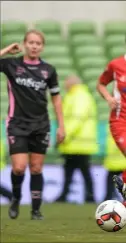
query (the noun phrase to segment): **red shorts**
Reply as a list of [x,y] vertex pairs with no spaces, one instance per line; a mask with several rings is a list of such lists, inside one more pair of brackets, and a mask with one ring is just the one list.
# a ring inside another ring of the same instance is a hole
[[110,127],[111,133],[118,147],[121,151],[122,153],[126,152],[126,122],[124,121],[125,122],[115,121],[117,122],[112,122],[110,123]]

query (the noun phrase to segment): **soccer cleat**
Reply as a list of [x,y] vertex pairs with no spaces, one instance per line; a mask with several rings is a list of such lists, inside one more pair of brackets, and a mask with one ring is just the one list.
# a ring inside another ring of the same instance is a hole
[[113,177],[113,183],[114,181],[116,188],[120,191],[118,192],[122,193],[123,183],[123,182],[120,178],[119,176],[115,175]]
[[34,209],[31,213],[31,219],[34,220],[43,220],[44,218],[40,211],[36,210],[34,212]]
[[124,190],[124,186],[123,182],[120,178],[119,176],[115,175],[113,177],[113,182],[114,182],[116,187],[121,194],[125,201],[126,197],[126,191]]
[[123,187],[122,190],[123,196],[125,199],[126,201],[126,183],[123,183]]
[[9,210],[9,215],[11,219],[16,219],[18,217],[19,213],[19,208],[20,200],[16,199],[17,198],[12,198],[11,204]]
[[61,196],[54,201],[58,203],[62,203],[66,202],[66,198],[62,196]]

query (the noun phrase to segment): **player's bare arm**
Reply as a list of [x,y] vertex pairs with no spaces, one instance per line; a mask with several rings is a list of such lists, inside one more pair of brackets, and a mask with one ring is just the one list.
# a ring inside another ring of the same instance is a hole
[[58,93],[58,95],[52,96],[52,101],[54,108],[58,123],[57,136],[57,142],[59,143],[63,142],[64,138],[65,140],[65,135],[64,122],[63,117],[62,104],[61,97]]
[[17,54],[21,52],[22,51],[21,47],[18,43],[14,43],[6,47],[1,50],[0,51],[0,57],[1,57],[7,54]]
[[108,103],[108,104],[111,109],[111,110],[115,110],[117,108],[118,104],[118,100],[109,93],[105,84],[101,84],[100,81],[99,81],[97,85],[97,89],[98,91],[101,95]]

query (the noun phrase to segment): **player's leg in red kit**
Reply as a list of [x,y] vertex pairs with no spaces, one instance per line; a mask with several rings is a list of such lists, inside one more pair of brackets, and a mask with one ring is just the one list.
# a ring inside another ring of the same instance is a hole
[[[126,159],[126,137],[125,126],[122,124],[117,124],[117,125],[116,127],[112,126],[110,127],[111,131],[111,132],[116,143],[119,149],[125,157]],[[126,171],[125,169],[122,173],[122,179],[120,179],[120,177],[116,175],[113,178],[113,180],[117,189],[118,189],[122,196],[125,201],[126,199]],[[117,126],[120,128],[118,129],[117,130]],[[120,129],[121,128],[121,131]]]
[[[124,198],[126,201],[126,170],[124,170],[122,174],[123,186],[122,193],[123,191]],[[123,154],[124,154],[125,158],[126,156],[126,149]],[[125,203],[126,203],[126,202],[125,201]]]
[[[113,177],[113,180],[115,184],[117,189],[118,189],[122,196],[125,201],[126,201],[126,171],[125,169],[122,173],[122,179],[116,175]],[[121,150],[125,157],[126,157],[126,151],[121,149]]]
[[124,172],[123,170],[122,176],[123,182],[126,183],[126,169]]

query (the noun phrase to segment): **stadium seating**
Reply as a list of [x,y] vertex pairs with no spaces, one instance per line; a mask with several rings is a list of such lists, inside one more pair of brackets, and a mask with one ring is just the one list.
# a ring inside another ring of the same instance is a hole
[[69,40],[72,46],[73,45],[74,47],[82,45],[80,46],[82,46],[86,44],[87,46],[87,44],[90,45],[95,45],[100,43],[100,39],[95,35],[91,34],[85,34],[81,33],[83,34],[77,34],[73,36],[71,36]]
[[69,76],[75,74],[76,75],[77,74],[77,70],[67,68],[65,69],[57,69],[57,72],[59,76],[59,80],[63,80],[67,78]]
[[65,44],[55,46],[51,45],[46,46],[43,53],[42,52],[42,57],[43,55],[45,59],[46,58],[52,56],[59,57],[57,56],[65,57],[69,57],[69,50],[68,46],[64,43]]
[[84,69],[91,68],[104,68],[106,66],[107,62],[107,58],[104,56],[95,56],[97,57],[93,56],[91,57],[89,56],[83,58],[82,56],[78,61],[78,64],[80,68],[84,70]]
[[[57,69],[61,68],[64,69],[69,68],[69,69],[73,68],[73,62],[72,58],[68,56],[69,57],[62,56],[64,57],[60,56],[55,56],[57,57],[53,56],[51,56],[47,58],[47,61],[49,63],[56,67]],[[46,62],[46,59],[44,59],[45,60]]]
[[91,82],[95,80],[98,80],[99,75],[101,74],[103,70],[100,68],[89,68],[87,69],[82,72],[82,76],[86,83],[87,81],[87,83],[90,82]]
[[125,42],[125,38],[124,34],[114,34],[116,35],[111,34],[109,35],[105,38],[105,44],[106,48],[110,48],[116,46],[124,46]]
[[43,21],[37,21],[35,24],[35,28],[41,31],[45,34],[56,34],[61,35],[62,33],[62,28],[61,24],[57,21],[47,20]]
[[75,50],[75,55],[78,57],[87,57],[85,56],[89,57],[90,55],[90,57],[95,56],[103,56],[104,54],[104,50],[103,46],[97,45],[89,46],[91,45],[88,45],[84,46],[78,46]]
[[103,31],[105,35],[109,35],[114,34],[112,35],[117,34],[124,34],[125,36],[126,32],[126,21],[108,21],[104,24]]
[[45,34],[45,41],[46,45],[51,45],[55,46],[64,44],[65,40],[61,35],[57,34]]
[[3,23],[1,25],[2,36],[12,34],[20,34],[20,35],[25,33],[27,31],[27,27],[28,28],[26,23],[19,21],[16,20],[12,21],[6,21]]
[[71,23],[70,23],[68,27],[68,32],[69,36],[73,36],[79,34],[96,34],[97,30],[97,28],[94,22],[88,21],[75,21]]
[[126,50],[124,46],[115,46],[111,48],[109,52],[109,56],[110,58],[109,57],[110,60],[118,57],[125,54],[125,50]]
[[2,40],[2,47],[5,47],[11,44],[16,42],[19,43],[23,42],[23,35],[19,34],[10,34],[8,35],[4,35],[3,39]]

